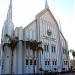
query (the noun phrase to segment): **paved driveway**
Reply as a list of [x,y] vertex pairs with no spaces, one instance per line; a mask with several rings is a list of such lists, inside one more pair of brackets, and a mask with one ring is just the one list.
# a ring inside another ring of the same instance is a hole
[[56,74],[59,75],[75,75],[75,73],[66,73],[64,74]]

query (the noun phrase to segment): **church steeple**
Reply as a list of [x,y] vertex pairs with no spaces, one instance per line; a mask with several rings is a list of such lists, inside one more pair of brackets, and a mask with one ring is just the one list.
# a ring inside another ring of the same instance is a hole
[[45,9],[49,9],[48,3],[47,0],[45,2]]
[[7,34],[13,37],[14,29],[14,25],[12,21],[12,0],[10,0],[10,2],[8,10],[6,19],[3,26],[2,35],[3,44],[8,42],[8,39],[4,36]]
[[12,20],[12,0],[10,0],[10,3],[7,15],[7,20]]

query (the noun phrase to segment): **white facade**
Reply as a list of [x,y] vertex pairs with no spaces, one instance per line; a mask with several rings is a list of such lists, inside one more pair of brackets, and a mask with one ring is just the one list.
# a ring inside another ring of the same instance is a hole
[[[23,29],[22,27],[16,27],[14,30],[14,26],[12,22],[12,9],[11,11],[12,7],[12,0],[11,0],[9,8],[8,15],[10,12],[11,16],[10,14],[7,19],[4,24],[2,31],[2,45],[8,43],[8,39],[6,39],[4,35],[7,33],[8,34],[12,36],[12,38],[14,33],[14,37],[18,37],[19,39],[18,45],[17,46],[14,51],[13,60],[13,72],[11,73],[16,74],[22,74],[33,73],[33,65],[32,61],[33,55],[33,51],[26,47],[26,43],[22,43],[22,40],[26,41],[27,39],[27,38],[39,41],[42,41],[43,53],[43,55],[41,51],[40,52],[36,52],[35,55],[35,67],[36,73],[40,73],[39,68],[40,68],[44,69],[42,70],[55,71],[54,68],[58,69],[57,70],[57,72],[60,68],[61,72],[64,67],[66,71],[67,70],[69,69],[68,47],[68,44],[60,30],[57,22],[49,9],[49,7],[47,2],[46,0],[45,9],[41,11],[41,12],[37,14],[35,20],[34,20],[28,25]],[[8,74],[10,73],[11,57],[11,52],[10,48],[5,45],[3,52],[2,59],[2,70],[1,68],[2,74]],[[49,30],[51,31],[51,35],[49,37],[48,33],[48,29]]]
[[0,75],[1,73],[1,59],[2,55],[1,48],[1,43],[0,46]]

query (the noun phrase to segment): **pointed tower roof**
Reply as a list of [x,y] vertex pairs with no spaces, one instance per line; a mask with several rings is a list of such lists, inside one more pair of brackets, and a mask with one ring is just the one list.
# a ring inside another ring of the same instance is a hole
[[45,9],[49,9],[48,3],[47,0],[45,2]]
[[12,0],[10,0],[10,3],[7,15],[7,20],[12,20]]

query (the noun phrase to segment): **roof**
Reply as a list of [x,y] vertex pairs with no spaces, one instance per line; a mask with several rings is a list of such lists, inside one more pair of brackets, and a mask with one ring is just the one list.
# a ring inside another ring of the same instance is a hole
[[36,19],[34,20],[27,25],[24,29],[27,28],[36,21]]
[[58,24],[52,13],[49,8],[48,9],[44,9],[36,15],[36,19],[44,14],[48,11],[49,11],[49,12],[56,23]]

